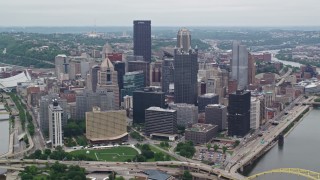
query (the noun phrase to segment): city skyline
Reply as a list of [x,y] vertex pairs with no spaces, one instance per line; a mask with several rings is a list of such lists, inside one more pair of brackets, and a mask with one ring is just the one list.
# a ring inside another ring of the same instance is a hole
[[260,1],[248,0],[239,1],[233,0],[226,1],[208,0],[202,0],[201,3],[194,1],[184,1],[180,0],[174,1],[165,1],[155,0],[151,2],[144,0],[138,0],[133,3],[128,0],[106,2],[97,0],[91,1],[77,1],[73,0],[65,1],[58,0],[53,2],[46,2],[38,0],[30,0],[27,2],[20,0],[2,2],[0,8],[0,16],[4,17],[0,26],[90,26],[94,25],[101,26],[130,26],[133,20],[147,19],[152,21],[154,26],[320,26],[320,22],[314,22],[313,19],[320,18],[320,13],[316,10],[320,7],[320,3],[315,0],[308,0],[304,1],[294,0],[283,0],[280,5],[277,0],[264,0]]

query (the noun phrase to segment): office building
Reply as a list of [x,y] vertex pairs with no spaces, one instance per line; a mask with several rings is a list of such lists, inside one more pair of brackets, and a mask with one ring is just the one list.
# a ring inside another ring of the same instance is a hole
[[231,79],[233,80],[237,80],[237,89],[246,89],[248,85],[248,52],[246,46],[242,45],[241,46],[239,42],[233,42],[232,56],[231,67]]
[[226,126],[227,124],[227,107],[223,105],[219,104],[210,104],[206,106],[205,111],[205,122],[206,124],[210,124],[217,125],[218,127],[218,131],[221,131],[227,128]]
[[198,50],[191,49],[190,45],[191,43],[191,36],[189,31],[185,28],[178,31],[177,37],[179,46],[175,49],[174,54],[174,95],[175,103],[179,103],[196,104],[197,100],[198,90],[197,86],[198,80],[197,82],[198,66]]
[[157,61],[150,63],[150,85],[153,86],[161,86],[161,82],[162,66],[162,60],[157,60]]
[[134,55],[137,56],[143,56],[145,62],[151,62],[151,21],[149,20],[136,20],[132,23],[134,24],[133,33],[133,41]]
[[246,135],[250,130],[250,111],[251,105],[250,107],[251,101],[251,93],[248,91],[241,90],[237,90],[234,94],[229,94],[228,119],[228,135],[231,136],[238,136],[242,137]]
[[55,100],[55,101],[48,106],[48,110],[49,128],[49,140],[51,141],[52,147],[63,146],[63,129],[62,131],[63,123],[63,115],[64,111],[63,110],[59,105],[58,101]]
[[177,114],[176,110],[162,109],[164,108],[156,107],[149,107],[149,108],[145,110],[145,131],[148,136],[151,135],[163,135],[161,134],[173,135],[177,133]]
[[67,80],[69,75],[68,76],[69,68],[69,59],[66,55],[62,54],[55,56],[55,74],[58,78],[58,80]]
[[115,71],[114,67],[111,61],[107,58],[102,62],[99,72],[98,70],[98,86],[97,88],[101,91],[112,92],[114,96],[113,101],[113,107],[115,110],[119,108],[120,103],[119,100],[120,100],[119,95],[118,77],[118,75],[117,71]]
[[162,76],[161,80],[161,84],[162,90],[165,94],[169,94],[170,93],[169,88],[171,83],[172,86],[174,83],[174,60],[172,59],[167,58],[163,60],[162,68],[162,72],[161,76]]
[[92,108],[95,106],[99,106],[102,111],[113,110],[114,110],[114,96],[113,92],[103,91],[99,91],[99,89],[96,93],[88,91],[76,94],[76,120],[84,120],[85,118],[85,113],[88,112],[92,111]]
[[169,104],[169,108],[177,111],[177,123],[180,127],[181,126],[187,127],[188,124],[194,124],[198,122],[198,107],[192,104],[179,103],[177,104]]
[[249,53],[248,56],[248,81],[249,85],[253,85],[257,84],[255,82],[256,69],[255,64],[255,60],[253,56]]
[[118,79],[118,85],[120,90],[123,89],[123,77],[126,72],[125,67],[125,62],[116,61],[115,63],[114,61],[114,70],[117,71]]
[[[49,113],[48,108],[51,103],[52,105],[53,100],[56,99],[57,99],[58,102],[60,107],[63,109],[67,109],[67,100],[59,98],[58,95],[59,94],[49,94],[51,95],[43,96],[41,97],[39,101],[39,121],[40,129],[45,137],[49,135]],[[65,126],[67,123],[68,117],[68,113],[66,112],[64,112],[62,116],[62,126]]]
[[140,61],[129,61],[128,64],[128,72],[139,71],[143,71],[144,73],[144,82],[145,86],[150,86],[150,64],[148,62]]
[[185,131],[185,140],[187,141],[191,141],[195,144],[205,144],[211,141],[218,133],[218,127],[217,125],[207,124],[198,123],[188,127]]
[[142,89],[145,87],[144,82],[144,75],[143,71],[136,71],[132,72],[127,72],[123,77],[123,89],[121,89],[121,96],[122,98],[127,95],[130,96],[134,95],[133,94],[133,91],[137,90]]
[[255,97],[251,97],[251,102],[250,119],[250,128],[253,129],[259,129],[260,125],[260,101],[259,99]]
[[92,91],[95,92],[96,92],[98,81],[98,71],[100,70],[100,66],[98,65],[96,65],[92,67],[90,72],[91,82]]
[[210,104],[219,104],[219,96],[217,94],[211,93],[206,93],[208,94],[200,95],[198,98],[198,108],[200,113],[206,112],[205,111],[205,107]]
[[91,143],[95,143],[118,142],[122,142],[126,140],[127,140],[128,135],[127,130],[126,111],[122,110],[100,111],[100,107],[93,107],[93,110],[90,112],[86,112],[86,137]]
[[144,123],[145,121],[145,110],[153,106],[163,108],[165,108],[165,95],[164,93],[151,88],[145,88],[142,90],[138,90],[133,92],[133,123]]

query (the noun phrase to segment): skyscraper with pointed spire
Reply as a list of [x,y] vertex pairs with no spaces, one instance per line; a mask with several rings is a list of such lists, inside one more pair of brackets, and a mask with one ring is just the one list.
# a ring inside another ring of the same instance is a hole
[[117,71],[115,71],[114,67],[110,60],[111,59],[106,58],[105,59],[102,63],[98,72],[98,85],[97,90],[102,90],[108,92],[113,92],[114,96],[113,102],[114,102],[113,109],[118,109],[119,107],[119,95],[118,76]]
[[198,58],[198,49],[191,49],[191,36],[189,30],[185,28],[183,28],[178,31],[177,36],[177,46],[174,52],[174,98],[175,103],[179,103],[196,104],[198,91],[197,88]]

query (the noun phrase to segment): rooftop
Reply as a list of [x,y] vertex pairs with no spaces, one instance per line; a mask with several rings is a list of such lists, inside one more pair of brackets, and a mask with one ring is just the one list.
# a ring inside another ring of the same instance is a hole
[[165,109],[158,107],[151,107],[146,110],[149,110],[155,111],[168,112],[176,112],[176,110],[169,109]]
[[217,125],[207,124],[199,123],[195,123],[197,124],[193,124],[191,128],[187,128],[186,131],[202,132],[207,132],[212,129],[217,127]]
[[210,98],[216,96],[217,96],[217,94],[211,93],[206,93],[208,94],[204,94],[199,97],[203,97]]

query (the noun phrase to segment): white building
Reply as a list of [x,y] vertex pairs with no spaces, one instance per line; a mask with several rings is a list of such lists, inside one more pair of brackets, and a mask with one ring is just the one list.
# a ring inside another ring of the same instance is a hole
[[59,106],[58,101],[55,101],[51,104],[50,104],[48,108],[49,112],[49,138],[52,144],[52,147],[63,146],[63,138],[62,123],[63,109]]
[[258,129],[260,126],[260,101],[259,99],[255,97],[251,97],[251,102],[250,119],[250,129]]

